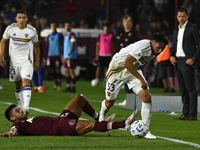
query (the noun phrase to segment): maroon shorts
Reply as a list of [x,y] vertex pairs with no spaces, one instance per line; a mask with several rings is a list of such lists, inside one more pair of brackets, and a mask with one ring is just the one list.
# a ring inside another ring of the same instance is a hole
[[66,110],[62,110],[64,111],[60,114],[59,119],[58,127],[60,132],[62,136],[73,136],[78,135],[75,128],[76,128],[77,123],[78,121],[78,117],[73,112]]
[[51,56],[49,57],[50,63],[50,68],[59,69],[61,68],[61,64],[62,65],[60,56]]
[[68,61],[66,63],[65,61],[64,68],[75,69],[77,65],[77,59],[68,59]]

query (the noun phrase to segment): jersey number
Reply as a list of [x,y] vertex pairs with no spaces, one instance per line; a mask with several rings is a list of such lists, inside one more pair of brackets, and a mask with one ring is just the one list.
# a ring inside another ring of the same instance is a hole
[[10,74],[13,75],[15,75],[15,69],[10,68],[12,69],[10,69]]
[[113,92],[115,89],[115,85],[113,84],[108,83],[107,85],[107,87],[108,85],[107,90]]

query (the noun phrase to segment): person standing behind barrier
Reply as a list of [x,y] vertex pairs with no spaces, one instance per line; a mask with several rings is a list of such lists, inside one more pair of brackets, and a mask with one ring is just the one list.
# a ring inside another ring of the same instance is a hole
[[[64,45],[62,61],[64,65],[65,70],[66,82],[66,87],[67,87],[63,92],[71,93],[75,93],[76,91],[75,87],[76,81],[75,69],[77,64],[77,56],[78,58],[77,49],[77,42],[75,34],[71,31],[71,22],[65,22],[65,28],[67,32],[67,33],[64,38]],[[70,86],[71,82],[72,84],[72,89]]]
[[113,54],[114,47],[113,42],[113,36],[110,32],[109,34],[109,24],[107,23],[106,22],[103,26],[103,28],[104,32],[99,35],[97,39],[96,48],[96,56],[94,60],[94,61],[98,61],[95,77],[95,80],[94,78],[96,84],[92,86],[97,86],[99,83],[100,74],[101,68],[104,68],[104,77],[105,77],[110,61]]
[[[123,18],[123,27],[125,27],[116,34],[115,43],[117,47],[117,52],[119,52],[121,48],[128,46],[128,45],[133,43],[139,40],[139,37],[136,29],[133,28],[133,26],[132,17],[128,15],[125,15]],[[127,84],[125,84],[126,96],[126,100],[131,101],[134,97],[133,91],[128,88]]]
[[174,43],[172,47],[170,58],[171,63],[175,66],[176,70],[176,74],[178,81],[179,87],[181,94],[183,106],[182,113],[183,114],[179,117],[173,119],[184,120],[197,120],[197,92],[195,87],[194,76],[194,72],[195,68],[199,68],[200,67],[199,63],[200,45],[200,37],[199,32],[197,27],[189,22],[188,21],[189,16],[188,13],[187,9],[183,8],[179,8],[178,11],[177,15],[177,19],[179,23],[178,28],[177,27],[174,31],[173,36]]
[[[64,38],[62,34],[57,32],[56,29],[57,28],[56,23],[51,23],[50,27],[52,31],[52,32],[47,38],[47,47],[46,45],[48,52],[48,56],[50,61],[50,65],[51,71],[52,72],[55,84],[53,88],[55,90],[61,90],[61,71],[60,71],[62,63],[61,62],[62,48],[63,42],[63,38]],[[45,66],[47,62],[47,58],[45,58],[44,63]]]
[[[163,51],[164,52],[160,53],[157,57],[158,67],[158,74],[160,75],[158,75],[160,79],[162,79],[163,84],[165,89],[164,90],[163,92],[175,92],[174,85],[174,78],[175,74],[174,72],[174,68],[169,59],[170,55],[170,47],[167,45]],[[169,90],[168,85],[167,77],[169,77],[170,84],[171,88]]]

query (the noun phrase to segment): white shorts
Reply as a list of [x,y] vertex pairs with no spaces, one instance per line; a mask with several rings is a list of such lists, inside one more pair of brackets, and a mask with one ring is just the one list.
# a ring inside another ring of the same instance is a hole
[[[113,74],[107,79],[106,86],[106,91],[105,89],[106,99],[109,100],[114,100],[116,99],[118,94],[121,89],[122,85],[123,86],[126,82],[130,90],[131,88],[135,94],[138,94],[139,91],[142,90],[140,80],[134,76],[133,75],[129,77],[124,79],[125,80],[117,80],[115,74]],[[146,80],[143,75],[141,70],[137,70],[138,73],[142,76],[145,81],[146,81]],[[148,87],[147,87],[148,89],[150,88]]]
[[10,77],[10,81],[14,81],[13,82],[22,80],[22,78],[26,78],[30,80],[32,80],[33,73],[33,69],[34,70],[32,65],[28,66],[10,66],[10,75],[9,73]]

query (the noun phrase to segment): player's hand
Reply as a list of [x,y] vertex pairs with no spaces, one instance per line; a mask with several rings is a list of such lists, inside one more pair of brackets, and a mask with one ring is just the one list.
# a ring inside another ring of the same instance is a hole
[[175,57],[174,56],[170,56],[170,61],[174,66],[177,62],[177,61]]
[[143,89],[147,89],[148,84],[147,83],[146,81],[142,79],[141,81],[140,79],[141,85],[142,90]]
[[34,71],[36,71],[37,70],[39,66],[39,62],[36,61],[34,65]]
[[6,62],[3,56],[2,58],[1,56],[0,60],[0,64],[3,68],[6,64]]
[[194,60],[191,58],[190,58],[186,60],[186,64],[189,64],[187,65],[192,66],[194,64]]

